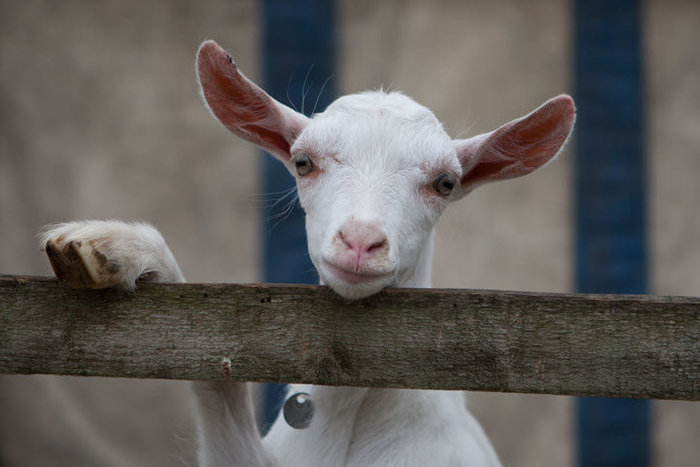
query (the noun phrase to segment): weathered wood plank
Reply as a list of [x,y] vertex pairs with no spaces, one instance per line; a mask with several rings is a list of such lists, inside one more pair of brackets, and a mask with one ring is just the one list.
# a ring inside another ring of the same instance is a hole
[[347,303],[324,287],[271,285],[142,284],[136,292],[71,290],[50,279],[0,275],[0,373],[187,379],[222,379],[388,387],[457,389],[490,391],[700,400],[700,298],[682,297],[565,295],[465,290],[388,290],[365,301]]

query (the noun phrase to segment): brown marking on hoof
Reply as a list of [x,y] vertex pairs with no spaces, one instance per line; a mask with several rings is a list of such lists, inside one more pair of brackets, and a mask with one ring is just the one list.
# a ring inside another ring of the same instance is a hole
[[108,261],[107,257],[102,253],[95,249],[92,253],[95,259],[100,267],[104,267],[105,265]]
[[121,265],[116,261],[108,259],[105,255],[96,249],[93,248],[92,255],[97,262],[98,266],[105,271],[108,275],[114,275],[118,273],[121,269]]
[[56,276],[62,283],[71,288],[90,288],[95,286],[94,281],[90,276],[74,243],[70,242],[62,248],[58,248],[53,241],[47,242],[45,251]]
[[56,240],[50,240],[46,242],[45,251],[56,276],[65,285],[72,288],[83,288],[100,289],[118,285],[121,280],[119,273],[122,269],[121,264],[117,261],[110,259],[104,254],[93,247],[78,240],[63,243]]

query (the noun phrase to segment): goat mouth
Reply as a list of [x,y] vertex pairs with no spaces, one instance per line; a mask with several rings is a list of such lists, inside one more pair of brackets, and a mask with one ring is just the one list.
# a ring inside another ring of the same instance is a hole
[[351,271],[333,264],[327,260],[323,260],[323,263],[326,269],[330,271],[333,276],[346,282],[352,284],[357,284],[366,283],[388,278],[393,276],[393,271],[386,272],[364,271]]

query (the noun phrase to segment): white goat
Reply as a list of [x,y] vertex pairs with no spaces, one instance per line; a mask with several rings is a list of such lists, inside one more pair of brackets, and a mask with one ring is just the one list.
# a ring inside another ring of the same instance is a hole
[[[198,50],[197,70],[202,93],[212,113],[233,133],[273,153],[296,178],[299,198],[306,214],[309,253],[322,281],[342,296],[351,299],[369,296],[388,286],[430,287],[433,229],[443,209],[481,184],[528,174],[554,158],[571,133],[575,115],[573,100],[567,95],[556,96],[528,115],[488,133],[462,140],[450,139],[432,112],[400,93],[368,92],[342,97],[310,119],[277,102],[241,74],[228,53],[210,40]],[[258,437],[247,383],[193,382],[199,426],[201,465],[211,466],[243,466],[264,465],[315,466],[500,465],[497,456],[476,420],[469,414],[461,392],[292,386],[289,394],[303,394],[303,398],[290,398],[287,405],[313,406],[312,420],[278,419],[265,439]],[[46,230],[41,240],[58,278],[69,286],[99,288],[115,286],[134,288],[136,280],[185,281],[161,235],[150,226],[109,221],[87,221],[55,225]]]

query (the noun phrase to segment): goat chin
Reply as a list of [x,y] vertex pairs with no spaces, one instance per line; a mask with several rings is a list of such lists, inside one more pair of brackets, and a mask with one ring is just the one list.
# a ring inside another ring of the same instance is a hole
[[318,270],[321,277],[320,283],[328,286],[336,293],[342,297],[349,300],[354,300],[366,298],[379,292],[385,288],[391,285],[394,279],[393,273],[385,274],[376,276],[351,273],[340,271],[335,271],[327,267],[322,270]]

